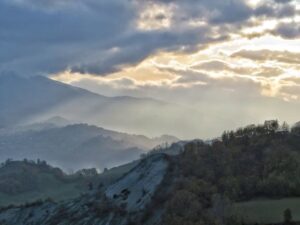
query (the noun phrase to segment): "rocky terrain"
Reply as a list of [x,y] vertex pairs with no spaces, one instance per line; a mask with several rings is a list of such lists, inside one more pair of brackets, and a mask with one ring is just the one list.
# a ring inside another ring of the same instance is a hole
[[27,224],[38,225],[42,224],[47,225],[67,225],[71,224],[76,225],[91,224],[104,225],[108,224],[113,225],[123,225],[127,224],[136,217],[140,217],[142,212],[150,203],[158,188],[167,173],[169,163],[167,155],[161,154],[155,154],[143,160],[135,167],[116,182],[102,190],[98,190],[87,194],[73,200],[66,201],[57,203],[52,201],[38,202],[17,207],[2,209],[0,215],[0,225],[25,225]]

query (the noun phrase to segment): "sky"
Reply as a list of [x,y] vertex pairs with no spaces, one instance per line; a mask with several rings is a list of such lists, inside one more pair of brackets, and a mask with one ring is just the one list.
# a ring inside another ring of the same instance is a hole
[[[195,109],[194,113],[200,112],[197,126],[204,126],[211,131],[208,136],[223,130],[276,118],[292,123],[299,120],[300,96],[300,0],[114,0],[0,0],[0,72],[13,71],[24,76],[43,75],[55,80],[90,90],[103,95],[116,96],[125,95],[129,96],[153,98],[180,105],[184,108]],[[183,120],[188,120],[188,115]]]

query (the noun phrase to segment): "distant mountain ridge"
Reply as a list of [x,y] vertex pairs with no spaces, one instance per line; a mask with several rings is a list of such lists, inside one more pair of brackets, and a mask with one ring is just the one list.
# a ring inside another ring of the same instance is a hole
[[170,144],[179,140],[176,137],[168,136],[157,137],[152,139],[142,135],[134,135],[113,131],[90,125],[84,124],[73,124],[65,126],[45,125],[39,124],[38,129],[34,126],[22,127],[20,130],[16,129],[6,132],[0,133],[0,158],[2,162],[8,158],[17,159],[29,158],[34,159],[40,158],[47,161],[62,168],[67,169],[75,170],[87,167],[95,167],[101,169],[108,168],[129,162],[138,159],[142,153],[144,153],[159,145],[166,143]]
[[[66,120],[92,124],[112,130],[116,130],[129,133],[143,134],[149,136],[159,136],[165,134],[169,134],[173,135],[172,131],[183,132],[188,125],[182,120],[182,116],[186,114],[178,105],[167,103],[162,101],[149,98],[138,98],[126,96],[108,97],[91,92],[87,90],[56,81],[46,77],[40,76],[31,77],[27,78],[16,75],[0,75],[0,129],[28,124],[38,123],[53,117],[60,118],[65,118]],[[178,127],[183,128],[178,131]],[[190,116],[195,115],[191,113]]]
[[15,125],[25,119],[28,119],[34,115],[41,113],[56,105],[62,104],[67,101],[70,101],[79,97],[100,98],[105,99],[104,96],[97,95],[82,89],[66,85],[49,79],[45,77],[39,76],[28,78],[23,78],[19,76],[10,74],[0,76],[0,127]]
[[[67,106],[63,104],[69,104],[78,106],[78,111],[83,107],[89,106],[98,107],[100,106],[107,107],[112,104],[116,104],[120,101],[126,101],[130,103],[140,103],[146,101],[156,104],[165,104],[159,101],[151,99],[140,99],[126,96],[112,97],[108,97],[94,93],[84,89],[72,86],[41,76],[37,76],[26,78],[10,74],[8,75],[0,75],[0,127],[15,125],[26,121],[32,119],[36,116],[51,111],[54,107]],[[57,118],[62,117],[58,115],[52,115]],[[78,104],[73,103],[76,100]],[[82,116],[81,121],[85,119]],[[71,113],[76,113],[76,110]]]
[[[163,143],[172,143],[179,140],[175,137],[168,135],[155,138],[149,138],[143,135],[132,135],[126,133],[142,133],[153,128],[163,135],[164,131],[157,128],[158,124],[163,126],[160,116],[161,112],[168,105],[163,102],[151,99],[142,99],[124,96],[116,97],[107,97],[76,87],[52,80],[46,77],[40,76],[26,78],[10,74],[8,75],[0,75],[0,160],[4,162],[7,158],[18,159],[28,158],[33,159],[39,158],[65,169],[75,170],[85,167],[95,167],[101,169],[126,163],[139,158],[141,154]],[[112,130],[121,130],[126,132],[116,132]],[[108,127],[108,129],[104,129],[99,127]],[[87,124],[95,124],[97,127]]]

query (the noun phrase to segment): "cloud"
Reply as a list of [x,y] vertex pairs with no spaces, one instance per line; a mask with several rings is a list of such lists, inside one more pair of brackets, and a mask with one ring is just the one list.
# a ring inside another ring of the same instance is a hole
[[192,67],[194,69],[202,71],[219,72],[226,72],[233,73],[241,75],[245,75],[250,76],[248,75],[267,77],[275,77],[284,73],[284,71],[280,68],[273,66],[266,66],[260,65],[252,67],[231,65],[225,62],[217,60],[212,60],[210,61],[205,61],[197,64]]
[[[136,24],[142,6],[131,0],[109,0],[98,1],[94,0],[58,1],[42,0],[44,1],[25,0],[21,1],[0,1],[0,70],[15,70],[24,74],[35,73],[49,74],[69,69],[73,71],[98,75],[104,75],[121,69],[128,64],[133,65],[140,62],[148,56],[158,51],[176,51],[197,49],[199,45],[203,45],[226,39],[226,35],[215,35],[209,26],[204,26],[197,28],[183,27],[178,30],[155,30],[151,31],[139,30]],[[158,20],[163,20],[165,16],[161,14],[154,17]]]
[[288,3],[294,0],[274,0],[274,2],[282,4]]
[[299,23],[291,22],[293,23],[282,23],[278,24],[278,26],[272,31],[271,32],[272,34],[280,36],[284,38],[291,39],[299,38],[300,36],[300,27]]
[[[99,1],[95,0],[2,0],[0,4],[0,70],[12,70],[26,74],[52,74],[67,70],[75,72],[86,73],[103,76],[121,70],[130,65],[136,65],[148,57],[162,51],[179,52],[193,52],[219,42],[224,42],[228,40],[243,27],[248,26],[251,19],[265,17],[278,18],[295,15],[295,5],[291,3],[282,4],[282,0],[277,1],[273,4],[263,4],[253,8],[245,0],[206,0],[200,1],[188,0],[184,1],[174,0],[103,0]],[[275,33],[287,38],[295,38],[298,34],[297,26],[285,27],[279,26]]]
[[72,67],[71,70],[75,72],[87,73],[102,74],[115,72],[127,65],[133,65],[139,63],[152,54],[154,54],[158,51],[179,51],[182,49],[191,50],[200,44],[204,45],[225,39],[223,36],[214,38],[210,36],[212,31],[207,27],[203,27],[193,30],[189,29],[178,32],[172,31],[164,32],[166,31],[141,32],[141,31],[133,33],[128,36],[123,37],[123,39],[115,42],[115,46],[117,46],[117,50],[103,54],[99,54],[93,55],[91,59],[77,66]]
[[254,10],[256,16],[263,16],[270,19],[270,18],[274,18],[278,19],[288,17],[292,17],[296,15],[297,13],[297,11],[295,6],[291,4],[281,4],[267,3],[262,5],[261,5]]
[[[16,1],[19,3],[0,1],[0,43],[1,47],[0,60],[0,68],[12,69],[23,72],[44,73],[51,73],[63,70],[85,60],[95,54],[99,51],[105,51],[114,45],[115,37],[123,36],[126,31],[130,28],[130,24],[134,17],[134,9],[124,1],[96,1],[89,0],[85,1],[76,1],[73,3],[68,2],[68,7],[66,6],[48,10],[50,6],[46,3],[51,1],[44,1],[37,4],[38,1]],[[79,3],[85,7],[74,7]],[[121,20],[122,24],[118,22]]]
[[295,64],[299,64],[300,62],[300,53],[295,52],[283,51],[275,51],[263,49],[264,50],[241,50],[232,54],[231,57],[238,58],[244,58],[252,60],[261,62],[266,61],[275,61],[281,63]]
[[204,20],[210,23],[219,24],[226,23],[230,23],[241,22],[247,20],[251,15],[251,9],[249,5],[247,5],[245,1],[239,0],[226,0],[222,1],[214,0],[205,0],[197,2],[193,0],[179,1],[181,0],[150,0],[150,2],[156,2],[166,4],[172,4],[176,6],[174,15],[176,15],[174,19],[178,21],[191,20]]

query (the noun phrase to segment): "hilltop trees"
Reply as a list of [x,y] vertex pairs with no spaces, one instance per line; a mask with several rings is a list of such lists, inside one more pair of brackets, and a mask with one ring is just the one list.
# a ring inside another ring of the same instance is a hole
[[[259,197],[266,197],[270,198],[300,196],[300,180],[298,176],[300,173],[300,145],[299,136],[289,129],[287,123],[280,124],[276,120],[272,121],[267,121],[262,125],[252,125],[233,131],[223,133],[221,142],[215,142],[210,145],[200,142],[191,142],[186,145],[183,153],[178,156],[178,172],[177,185],[173,186],[172,197],[166,203],[166,211],[164,217],[164,225],[170,225],[177,224],[173,221],[185,221],[181,224],[195,225],[202,224],[230,224],[233,220],[226,211],[230,202],[250,200]],[[291,214],[288,210],[284,213],[286,222],[291,221]],[[194,219],[188,219],[193,217],[197,213],[198,217]]]
[[290,129],[288,124],[284,121],[281,126],[277,120],[268,120],[270,121],[265,121],[264,124],[256,125],[250,125],[243,128],[240,128],[235,131],[225,131],[222,135],[222,140],[225,145],[231,142],[235,139],[242,139],[246,140],[251,137],[258,136],[268,136],[278,134],[283,134],[288,133]]

